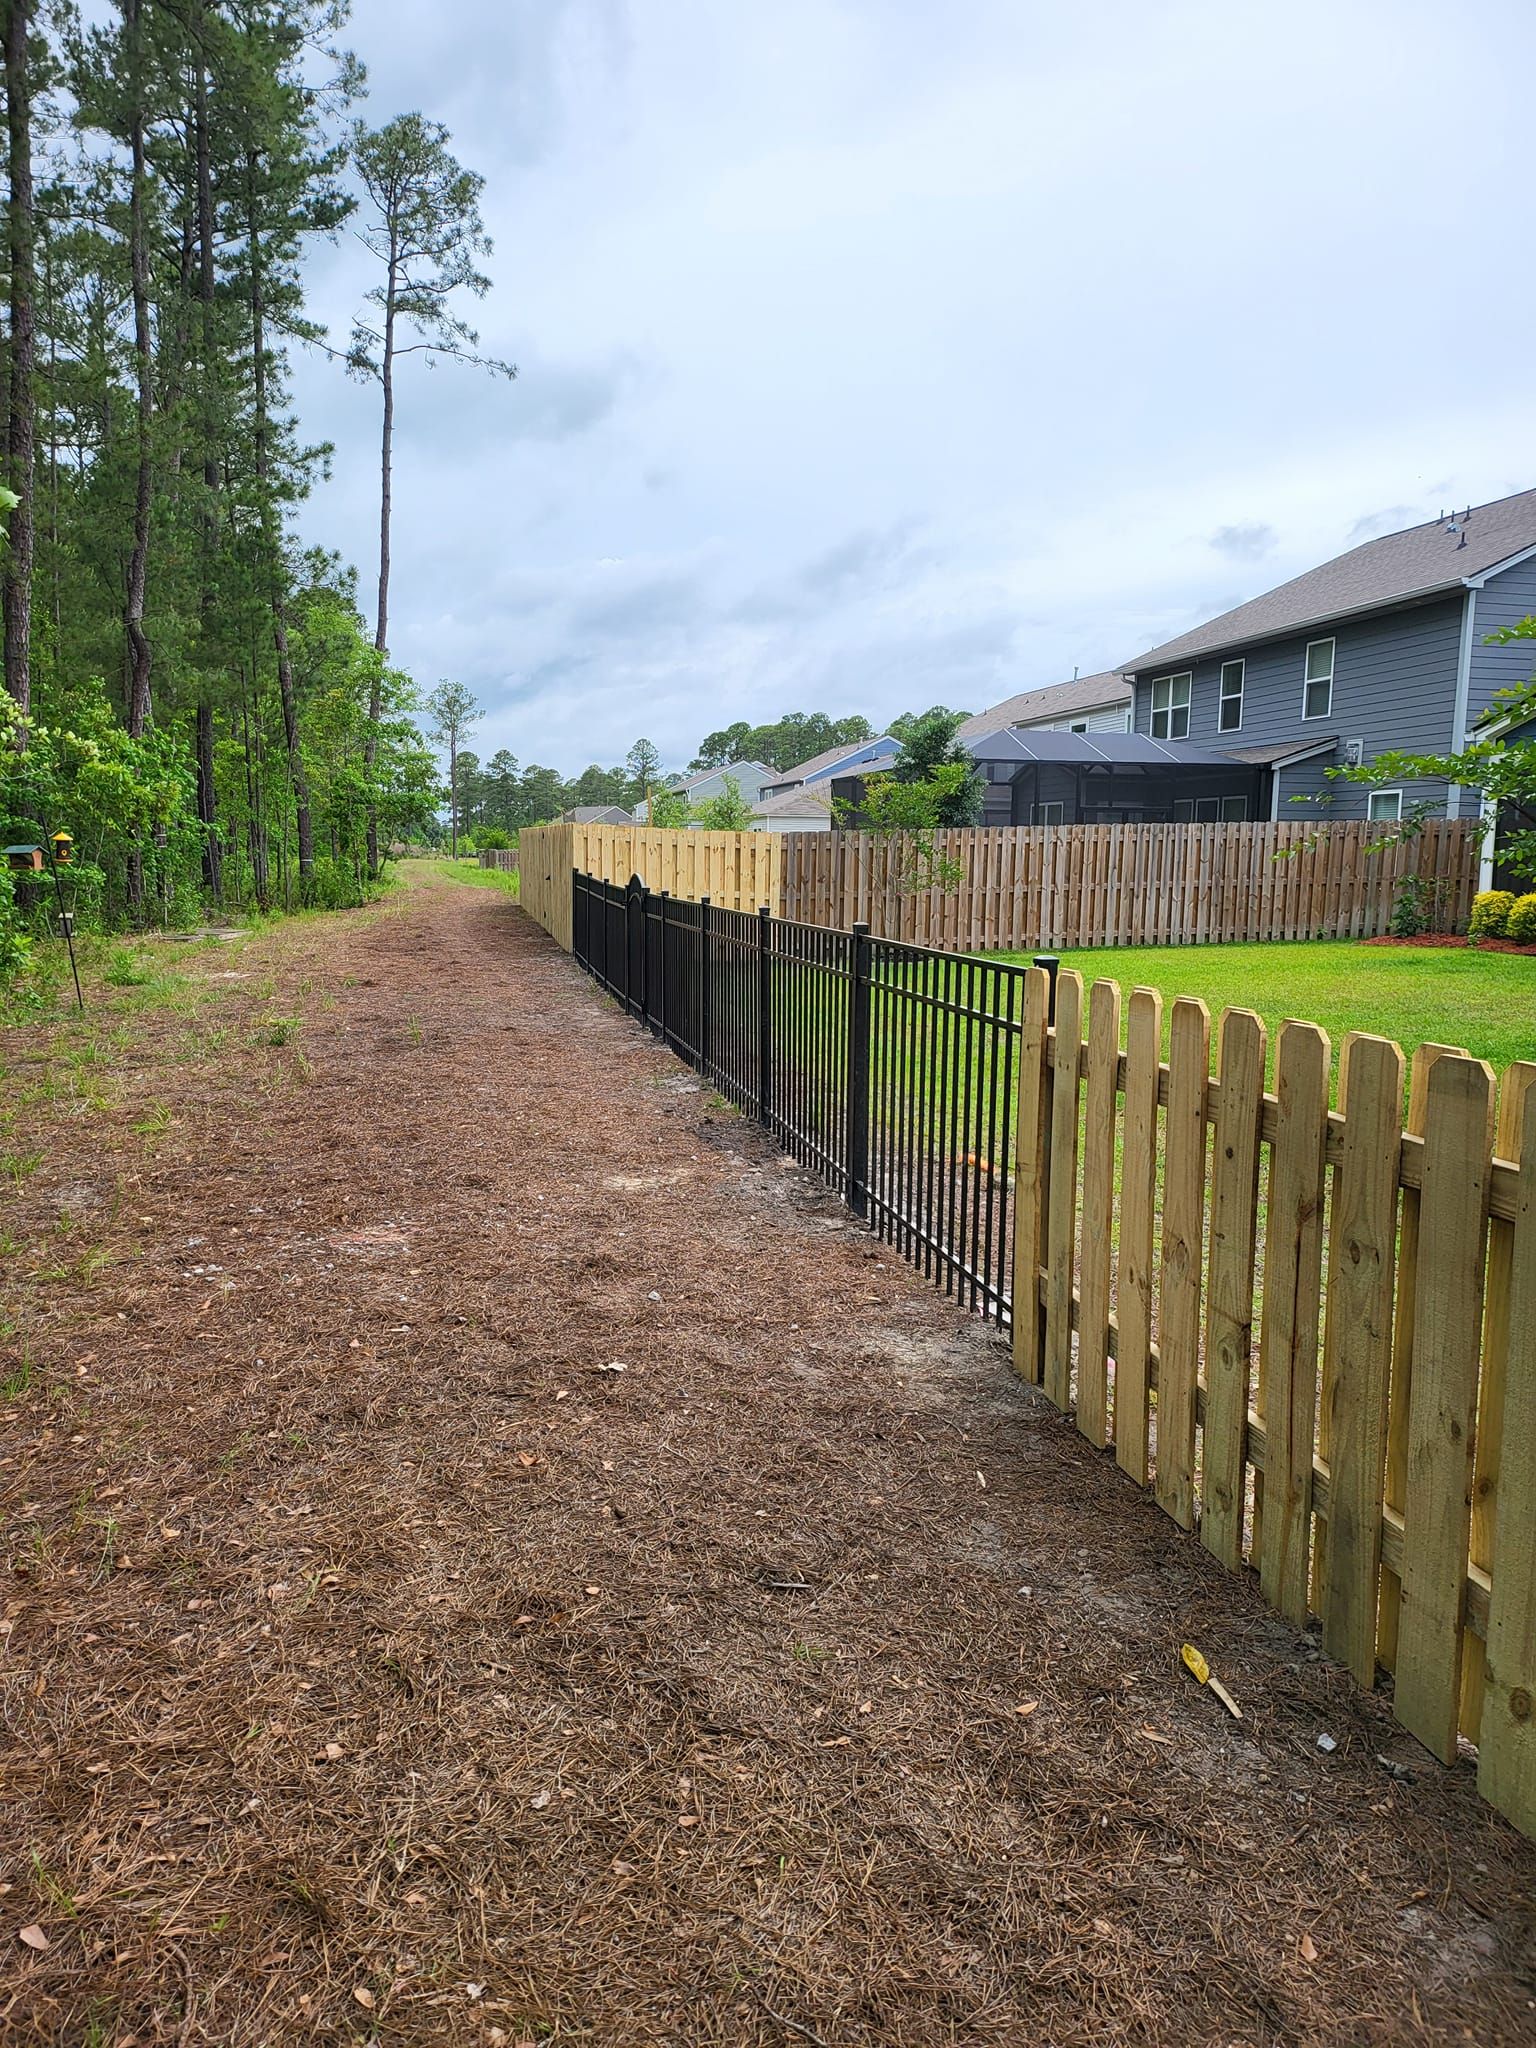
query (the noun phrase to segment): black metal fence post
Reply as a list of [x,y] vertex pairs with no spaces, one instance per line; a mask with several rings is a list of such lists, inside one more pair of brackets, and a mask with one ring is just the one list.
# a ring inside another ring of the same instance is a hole
[[704,895],[700,900],[698,963],[698,1072],[704,1076],[708,1071],[711,1013],[711,955],[709,926],[710,896]]
[[648,892],[639,875],[632,875],[626,892],[625,951],[625,1000],[629,1009],[644,1021],[647,1014],[646,912]]
[[664,1043],[667,1035],[667,994],[668,980],[667,957],[667,943],[669,892],[663,889],[659,896],[659,984],[657,1008],[655,1022],[658,1033]]
[[871,953],[868,923],[856,922],[852,928],[851,978],[849,991],[846,1198],[852,1214],[863,1219],[868,1214],[869,1101],[871,1017]]
[[1055,1020],[1057,984],[1060,965],[1059,956],[1048,954],[1034,955],[1033,964],[1046,972],[1048,979],[1048,1004],[1047,1019],[1048,1025],[1054,1025]]
[[758,1072],[758,1119],[765,1125],[769,1123],[771,1103],[772,1014],[771,1009],[771,912],[766,905],[760,907],[758,917],[757,981],[758,1006],[757,1056]]
[[572,866],[572,952],[579,964],[588,965],[588,954],[585,911],[585,900],[582,871],[578,867]]

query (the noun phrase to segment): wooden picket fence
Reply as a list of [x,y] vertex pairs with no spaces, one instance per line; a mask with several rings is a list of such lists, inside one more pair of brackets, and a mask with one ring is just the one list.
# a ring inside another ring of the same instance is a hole
[[495,870],[506,872],[518,872],[519,856],[517,850],[499,849],[480,849],[478,855],[479,864],[482,869]]
[[[1382,846],[1383,826],[1356,822],[983,828],[935,832],[929,854],[909,834],[807,833],[784,835],[781,915],[799,921],[845,929],[864,921],[874,936],[957,951],[1371,936],[1385,934],[1398,888],[1407,875],[1420,876],[1434,892],[1438,928],[1463,930],[1477,884],[1481,827],[1472,820],[1429,822],[1416,834]],[[932,884],[947,866],[961,877],[951,888]]]
[[606,825],[562,824],[520,831],[521,905],[567,950],[571,950],[572,867],[605,882],[622,882],[637,874],[650,890],[693,900],[706,896],[719,908],[739,910],[777,909],[780,900],[783,835],[767,832],[700,831]]
[[1252,1563],[1268,1600],[1295,1623],[1320,1616],[1325,1650],[1370,1687],[1380,1665],[1395,1674],[1393,1713],[1439,1759],[1452,1761],[1460,1734],[1479,1744],[1479,1788],[1515,1824],[1536,1835],[1536,1062],[1513,1065],[1498,1090],[1490,1067],[1456,1049],[1427,1044],[1414,1054],[1404,1123],[1404,1055],[1390,1040],[1352,1033],[1341,1049],[1337,1110],[1329,1110],[1330,1041],[1311,1023],[1281,1025],[1274,1092],[1265,1092],[1266,1026],[1246,1009],[1223,1013],[1212,1076],[1210,1015],[1199,1000],[1172,1005],[1165,1062],[1161,996],[1138,988],[1128,1002],[1123,1053],[1118,985],[1096,981],[1086,1013],[1080,976],[1061,974],[1052,1026],[1046,974],[1030,969],[1025,993],[1017,1119],[1013,1339],[1016,1367],[1142,1485],[1231,1570]]

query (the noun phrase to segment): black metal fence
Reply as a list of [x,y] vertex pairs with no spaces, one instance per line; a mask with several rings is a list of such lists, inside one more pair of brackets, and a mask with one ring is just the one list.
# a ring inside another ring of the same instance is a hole
[[1014,1109],[1023,968],[872,938],[861,924],[849,933],[671,897],[632,879],[627,886],[607,883],[573,872],[573,953],[580,965],[729,1100],[758,1119],[794,1157],[816,1172],[899,1253],[968,1307],[1005,1325],[1010,1321],[1012,1253],[1010,1226]]

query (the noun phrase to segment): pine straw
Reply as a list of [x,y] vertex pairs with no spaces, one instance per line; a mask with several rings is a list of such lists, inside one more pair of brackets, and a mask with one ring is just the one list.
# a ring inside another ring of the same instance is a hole
[[[212,958],[228,1043],[189,1056],[185,1028],[155,1011],[131,1021],[112,1108],[83,1118],[43,1104],[22,1113],[48,1157],[9,1207],[38,1379],[9,1406],[0,1472],[12,1575],[4,1602],[3,2043],[1032,2043],[1513,2042],[1533,2039],[1533,1851],[1476,1800],[1469,1766],[1444,1771],[1121,1478],[1011,1376],[997,1340],[925,1287],[624,1018],[509,904],[441,884],[354,917],[279,929]],[[90,1285],[35,1277],[59,1258],[59,1208],[84,1217],[116,1261]],[[1238,1726],[1177,1665],[1180,1640],[1197,1640],[1246,1709]],[[296,1045],[267,1044],[272,1011],[305,1018]],[[175,1116],[161,1136],[132,1130],[156,1100]]]

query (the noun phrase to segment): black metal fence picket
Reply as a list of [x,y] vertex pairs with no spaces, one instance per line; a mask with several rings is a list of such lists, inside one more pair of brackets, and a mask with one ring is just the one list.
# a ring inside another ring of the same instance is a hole
[[605,883],[576,870],[573,874],[573,954],[580,965],[727,1099],[759,1120],[790,1153],[824,1180],[901,1255],[967,1307],[1006,1326],[1011,1319],[1011,1197],[1015,1084],[1024,969],[872,938],[862,924],[846,932],[669,897],[634,878],[626,885]]

